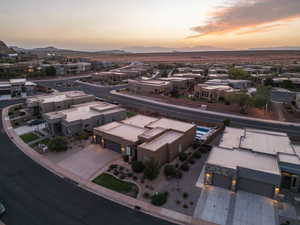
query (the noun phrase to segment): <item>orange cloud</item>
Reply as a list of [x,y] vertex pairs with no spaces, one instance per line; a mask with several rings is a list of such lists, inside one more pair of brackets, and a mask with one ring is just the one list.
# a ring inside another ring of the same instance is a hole
[[282,24],[272,24],[275,22],[285,22],[296,18],[300,18],[300,0],[256,0],[252,1],[246,0],[241,0],[237,3],[229,7],[225,8],[218,9],[211,14],[212,16],[209,20],[205,25],[193,27],[192,30],[197,32],[198,34],[188,37],[189,38],[195,38],[208,35],[218,35],[232,32],[236,31],[240,31],[239,35],[258,32],[265,32],[280,26]]

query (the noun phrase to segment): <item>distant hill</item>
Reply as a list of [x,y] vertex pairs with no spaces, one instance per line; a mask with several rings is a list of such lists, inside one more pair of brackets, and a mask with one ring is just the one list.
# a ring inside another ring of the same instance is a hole
[[300,46],[283,46],[279,47],[274,47],[258,48],[249,48],[249,50],[255,50],[253,51],[264,50],[300,50]]
[[234,49],[221,48],[210,46],[197,46],[193,47],[177,48],[169,48],[157,46],[148,47],[142,46],[133,46],[131,47],[126,48],[123,50],[128,51],[134,53],[159,53],[178,52],[192,52],[211,51],[229,51]]
[[69,54],[82,54],[86,53],[91,54],[125,54],[128,53],[123,50],[115,50],[97,51],[83,51],[79,50],[61,49],[57,48],[52,46],[40,48],[26,49],[15,46],[12,47],[15,51],[20,52],[30,52],[36,54],[45,54],[50,53]]
[[0,54],[10,54],[15,53],[15,51],[7,46],[4,42],[0,40]]

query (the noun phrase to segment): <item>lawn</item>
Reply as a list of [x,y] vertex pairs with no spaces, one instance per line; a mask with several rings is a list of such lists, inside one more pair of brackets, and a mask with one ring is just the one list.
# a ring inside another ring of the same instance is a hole
[[104,187],[120,193],[128,195],[132,197],[136,198],[138,193],[138,188],[135,184],[118,179],[113,176],[106,173],[103,173],[94,179],[93,182]]
[[33,141],[39,138],[39,136],[33,133],[26,133],[28,134],[24,134],[19,137],[26,143],[32,142]]

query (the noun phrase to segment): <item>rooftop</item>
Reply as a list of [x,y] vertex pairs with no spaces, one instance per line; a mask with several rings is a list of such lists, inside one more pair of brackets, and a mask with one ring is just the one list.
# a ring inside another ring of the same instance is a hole
[[220,147],[214,147],[211,152],[208,158],[207,163],[211,165],[215,165],[227,168],[231,168],[235,170],[239,167],[241,167],[259,171],[280,175],[280,172],[276,157],[268,155],[262,154],[257,153],[245,150],[238,150],[228,149]]
[[111,135],[119,137],[125,140],[133,142],[137,142],[138,140],[138,136],[141,135],[149,129],[147,129],[131,125],[118,122],[114,122],[100,127],[95,128],[96,131],[104,132]]
[[68,92],[63,92],[55,93],[47,95],[42,95],[31,97],[27,99],[30,102],[41,102],[45,103],[54,102],[58,102],[63,101],[69,99],[78,98],[86,96],[90,96],[82,91],[66,91]]
[[195,127],[195,125],[190,123],[183,122],[176,120],[174,120],[166,118],[162,118],[148,124],[147,127],[151,128],[155,128],[159,127],[167,129],[170,129],[181,132],[186,132],[194,127]]
[[140,147],[151,151],[155,151],[159,149],[163,146],[167,144],[172,143],[178,139],[179,138],[183,136],[183,133],[182,133],[175,131],[174,131],[171,130],[166,132],[149,142],[146,142],[140,145]]
[[158,80],[131,80],[127,81],[130,83],[134,83],[143,85],[156,86],[165,86],[170,85],[170,82],[166,81]]
[[245,130],[237,128],[227,127],[226,127],[223,134],[221,139],[220,142],[219,146],[225,148],[239,148],[240,144],[240,140],[242,135],[243,137]]
[[137,115],[136,115],[127,119],[122,121],[122,123],[129,124],[129,125],[133,125],[144,128],[144,127],[150,123],[158,120],[157,118],[153,117],[146,116],[139,114]]
[[51,112],[46,114],[47,115],[49,119],[55,119],[60,117],[64,118],[65,121],[69,122],[81,120],[85,120],[93,117],[96,116],[105,114],[119,111],[124,109],[118,107],[118,106],[112,104],[101,102],[91,102],[82,104],[78,105],[75,105],[70,109],[55,112]]

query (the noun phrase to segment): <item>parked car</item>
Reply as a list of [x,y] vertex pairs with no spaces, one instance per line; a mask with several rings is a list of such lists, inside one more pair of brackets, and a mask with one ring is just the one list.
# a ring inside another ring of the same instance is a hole
[[38,119],[36,120],[31,120],[27,122],[27,125],[32,126],[41,124],[45,122],[44,120]]
[[48,150],[48,146],[44,144],[39,144],[38,146],[40,150],[44,153],[46,153]]
[[3,204],[0,202],[0,216],[2,216],[4,214],[6,210]]

